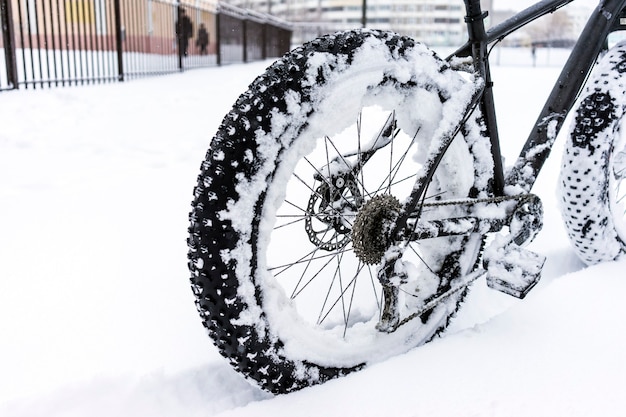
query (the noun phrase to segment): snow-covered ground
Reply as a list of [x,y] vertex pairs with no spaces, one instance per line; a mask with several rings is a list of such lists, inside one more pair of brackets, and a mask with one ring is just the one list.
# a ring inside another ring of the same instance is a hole
[[[222,360],[200,324],[188,285],[185,238],[191,192],[206,148],[223,115],[247,85],[269,62],[190,71],[182,74],[118,84],[0,93],[0,416],[12,416],[318,416],[619,416],[626,410],[626,323],[624,261],[585,268],[570,248],[558,215],[555,190],[562,136],[534,191],[543,198],[546,213],[544,230],[530,248],[548,256],[543,280],[523,302],[491,291],[480,282],[445,337],[356,374],[286,396],[273,397],[249,385]],[[559,52],[538,51],[537,68],[531,65],[529,51],[502,52],[494,72],[502,141],[511,163],[558,73]]]

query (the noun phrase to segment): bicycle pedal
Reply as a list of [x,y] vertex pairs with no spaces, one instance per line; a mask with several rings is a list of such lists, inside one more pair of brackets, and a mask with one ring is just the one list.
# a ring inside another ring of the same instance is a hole
[[513,240],[497,235],[495,240],[485,252],[483,259],[483,264],[487,272],[487,283],[489,287],[520,299],[523,299],[527,294],[537,283],[541,277],[541,273],[546,257],[523,248],[517,245]]

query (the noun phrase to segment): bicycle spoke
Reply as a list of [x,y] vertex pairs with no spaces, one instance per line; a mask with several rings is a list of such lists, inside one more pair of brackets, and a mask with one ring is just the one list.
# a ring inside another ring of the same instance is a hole
[[[294,253],[293,260],[282,259],[268,269],[289,288],[287,293],[304,316],[313,323],[348,337],[352,326],[362,320],[381,320],[386,300],[374,267],[365,264],[352,253],[350,230],[362,199],[366,201],[375,195],[392,194],[399,198],[406,198],[419,176],[420,164],[414,161],[412,155],[416,149],[419,130],[408,136],[395,128],[395,112],[387,113],[384,127],[372,136],[368,125],[369,113],[360,113],[356,121],[356,137],[352,136],[357,149],[343,152],[346,132],[335,137],[322,136],[315,152],[301,158],[300,170],[293,174],[296,184],[285,203],[286,210],[277,215],[276,229],[282,229],[288,240],[292,235],[287,226],[306,229],[309,238],[305,244],[313,243],[315,247]],[[406,261],[415,263],[423,273],[437,275],[438,265],[431,265],[430,246],[419,247],[419,243],[407,241]],[[425,296],[413,288],[404,286],[397,289],[407,295],[406,299],[419,298],[405,307],[412,309]],[[421,214],[426,209],[425,200],[443,195],[444,191],[427,197],[428,184],[416,209]],[[343,176],[351,185],[338,189],[332,175]],[[369,280],[369,284],[357,284],[359,279]],[[408,226],[408,229],[418,227],[416,221]],[[360,317],[364,311],[373,316]],[[428,210],[440,210],[438,206]]]
[[[334,301],[324,316],[322,318],[323,311],[319,313],[321,318],[322,319],[318,320],[318,324],[322,324],[323,322],[328,316],[332,311],[337,304],[342,300],[343,300],[343,296],[350,286],[355,285],[358,276],[363,268],[362,264],[357,270],[354,276],[350,281],[346,287]],[[348,323],[347,322],[347,318],[346,320],[344,316],[344,324]],[[329,295],[327,293],[327,298]],[[326,305],[326,300],[325,303]]]
[[[340,291],[343,293],[344,292],[343,287],[343,282],[341,270],[341,261],[343,258],[343,253],[342,255],[337,258],[336,257],[337,263],[337,269],[339,280]],[[347,326],[347,315],[345,306],[345,302],[343,296],[341,296],[342,310],[344,318],[344,322]]]
[[[337,148],[332,140],[326,135],[325,140],[329,141],[331,145],[335,150],[337,154],[341,159],[346,166],[351,166],[351,164],[346,160],[342,154]],[[361,145],[360,139],[361,135],[359,131],[357,134],[358,139],[358,143],[357,156],[358,166],[361,166],[362,156],[360,147]],[[366,194],[367,192],[363,183],[359,181],[358,175],[355,179],[357,181],[357,185],[361,185],[363,193]],[[360,169],[362,174],[363,169]],[[370,196],[369,194],[366,195]]]
[[367,191],[365,185],[365,179],[363,167],[362,140],[361,131],[362,133],[362,112],[360,112],[357,122],[357,139],[358,143],[357,152],[357,157],[360,169],[356,176],[360,176],[361,194],[370,198],[372,197]]
[[[334,186],[319,170],[319,169],[314,166],[308,159],[307,157],[302,158],[310,165],[329,187],[333,188]],[[307,188],[313,192],[322,200],[324,200],[324,197],[320,195],[317,191],[315,191],[298,176],[294,174],[298,180],[302,182]],[[348,204],[351,204],[351,201],[348,200],[346,196],[341,193],[339,197]],[[342,213],[332,209],[334,213],[340,215],[345,218]]]
[[[292,292],[291,299],[294,299],[301,294],[303,290],[307,288],[312,281],[319,276],[319,275],[334,259],[334,257],[329,257],[328,261],[323,265],[319,269],[302,287],[298,290],[299,285],[304,277],[305,273],[303,273],[300,279]],[[337,254],[334,255],[337,256]]]
[[321,199],[323,199],[325,198],[314,189],[304,180],[297,174],[293,172],[293,176],[297,179],[310,191],[314,194]]
[[[311,251],[297,260],[289,263],[271,267],[266,268],[269,271],[273,271],[279,269],[283,269],[274,275],[276,276],[283,273],[288,269],[293,267],[304,263],[308,261],[307,257],[316,252],[319,251],[319,248],[315,248],[315,249]],[[352,247],[348,249],[337,250],[333,252],[311,258],[311,260],[317,260],[324,259],[330,257],[336,256],[339,254],[352,251]]]
[[[397,185],[414,178],[417,177],[417,174],[413,174],[396,181],[391,184],[393,186]],[[372,196],[373,195],[377,195],[378,194],[385,189],[385,185],[381,185],[380,187],[371,191]]]
[[297,219],[274,227],[274,230],[277,230],[287,226],[293,225],[303,221],[307,218],[300,215],[280,215],[276,217],[279,218],[292,218],[297,217]]
[[348,322],[351,314],[356,288],[356,279],[360,273],[361,269],[361,262],[359,262],[359,266],[357,267],[357,271],[354,278],[354,284],[352,287],[352,293],[350,299],[350,304],[349,302],[347,317],[344,328],[343,337],[345,338],[348,327]]
[[313,216],[314,214],[289,201],[290,200],[284,200],[284,202],[293,207],[297,209],[310,216]]
[[[378,293],[377,295],[376,285],[378,281],[377,277],[375,281],[374,276],[372,273],[371,267],[367,266],[367,267],[369,274],[370,280],[374,294],[374,298],[375,298],[377,303],[377,307],[379,311],[382,311],[382,302],[379,298]],[[382,292],[381,295],[382,297]]]
[[[371,197],[377,193],[371,193],[366,189],[363,176],[363,170],[361,141],[362,133],[361,129],[362,117],[362,113],[360,113],[357,122],[357,157],[359,169],[361,175],[361,179],[359,182],[358,175],[355,179],[357,180],[357,184],[361,185],[363,194],[371,198]],[[350,163],[345,158],[342,153],[338,150],[333,141],[326,137],[330,142],[337,154],[346,165],[350,167]],[[371,145],[371,149],[375,149],[379,141],[383,136],[383,130],[382,129],[378,132],[375,142]],[[390,165],[391,166],[393,162],[393,146],[395,141],[391,140],[390,143],[391,150]],[[385,125],[387,125],[390,119],[395,120],[395,112],[392,112],[387,118]],[[381,189],[382,187],[377,188]],[[410,149],[411,144],[409,146]]]
[[[294,288],[291,299],[293,299],[297,290],[305,276],[315,257],[314,255],[319,251],[319,247],[316,247],[315,250],[310,253],[311,257],[308,260],[304,270],[301,274],[299,279]],[[276,276],[292,267],[297,264],[293,264],[286,268],[275,275]],[[328,265],[332,260],[332,256],[327,263]],[[305,286],[306,287],[311,281],[310,279]],[[300,259],[302,260],[309,255],[306,256]],[[324,235],[322,238],[326,237]]]
[[[318,192],[299,176],[298,174],[294,173],[293,176],[299,180],[304,186],[322,201],[326,198]],[[339,215],[343,219],[350,225],[353,225],[348,218],[342,213],[332,208],[334,215]],[[311,213],[292,203],[288,203],[291,205],[306,213],[311,215],[311,217],[316,217],[315,213]],[[341,198],[350,205],[350,202],[342,193]],[[307,162],[313,166],[308,160]]]
[[[387,190],[387,194],[391,194],[392,175],[391,174],[393,171],[394,164],[393,163],[394,149],[395,141],[391,141],[390,146],[389,167],[389,172],[388,176],[389,180],[389,184]],[[401,159],[402,160],[404,159],[404,155]]]
[[[321,318],[324,311],[324,309],[328,300],[330,296],[331,291],[337,276],[337,270],[336,268],[334,275],[333,273],[333,278],[326,292],[326,297],[325,295],[324,301],[321,307],[319,315],[317,320],[317,324],[320,325],[327,316],[328,314],[322,318]],[[332,307],[331,305],[331,309],[332,311]]]
[[385,177],[378,188],[379,190],[384,188],[384,184],[389,180],[390,186],[389,184],[388,191],[390,192],[392,182],[396,175],[397,175],[409,152],[414,143],[416,135],[420,131],[418,130],[409,144],[406,150],[402,154],[398,161],[392,166],[392,157],[390,157],[390,167],[388,175]]

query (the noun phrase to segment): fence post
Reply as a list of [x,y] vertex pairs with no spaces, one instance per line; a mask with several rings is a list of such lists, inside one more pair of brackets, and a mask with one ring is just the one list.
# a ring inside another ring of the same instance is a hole
[[241,24],[243,36],[243,62],[246,63],[248,62],[248,44],[247,21],[244,17],[241,21]]
[[217,54],[216,60],[217,66],[221,66],[221,35],[220,18],[221,12],[220,14],[219,8],[216,14],[216,56]]
[[269,22],[265,22],[262,26],[262,59],[267,59],[268,57],[268,44],[267,46],[268,40],[268,27],[270,23]]
[[13,29],[13,22],[11,8],[11,0],[0,0],[0,18],[2,29],[2,33],[4,45],[7,79],[13,89],[18,89],[19,84],[16,61],[15,39]]
[[114,0],[115,29],[116,35],[116,40],[118,72],[118,81],[123,82],[124,80],[124,65],[123,42],[123,29],[121,21],[121,17],[120,0]]

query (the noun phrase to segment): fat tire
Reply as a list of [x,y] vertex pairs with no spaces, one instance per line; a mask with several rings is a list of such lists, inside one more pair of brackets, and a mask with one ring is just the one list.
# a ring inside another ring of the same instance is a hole
[[615,191],[620,179],[614,168],[615,155],[623,155],[624,148],[620,137],[626,103],[626,44],[620,44],[612,48],[600,59],[587,83],[575,113],[570,132],[564,151],[559,181],[559,191],[561,203],[561,212],[570,241],[581,260],[590,265],[620,258],[625,254],[624,216],[623,207],[618,210]]
[[[267,303],[273,302],[262,277],[262,267],[257,252],[263,243],[259,240],[267,205],[272,203],[267,187],[277,180],[285,152],[293,147],[296,140],[311,124],[317,109],[311,105],[331,78],[350,67],[364,48],[378,48],[384,51],[385,67],[406,66],[413,49],[437,67],[435,73],[456,79],[448,65],[412,39],[386,32],[365,30],[344,32],[315,40],[287,54],[253,82],[225,117],[209,148],[195,188],[189,227],[188,252],[191,285],[202,322],[219,351],[236,370],[266,390],[275,393],[285,393],[341,376],[362,368],[367,361],[336,365],[321,363],[314,358],[290,357],[285,346],[287,342],[276,334],[268,317]],[[448,252],[443,262],[449,282],[472,269],[476,264],[482,239],[474,235],[460,250]],[[413,346],[426,342],[441,331],[455,313],[463,297],[463,292],[450,297],[449,302],[442,307],[433,329],[413,342]],[[488,186],[484,163],[474,161],[476,178],[471,188],[474,197],[484,195]],[[383,83],[394,83],[399,93],[406,89],[416,88],[414,77],[401,81],[386,73]],[[437,91],[441,100],[449,100],[449,92],[443,81],[431,80],[426,89]],[[472,155],[489,155],[484,149],[473,151],[489,142],[478,139],[467,144]],[[482,138],[478,118],[464,130],[474,130],[473,136]],[[295,95],[299,100],[298,114],[291,114]],[[244,204],[248,210],[234,212],[233,207]],[[269,132],[275,141],[266,141]],[[317,66],[323,57],[324,68]],[[422,321],[428,322],[429,316],[423,316]]]

